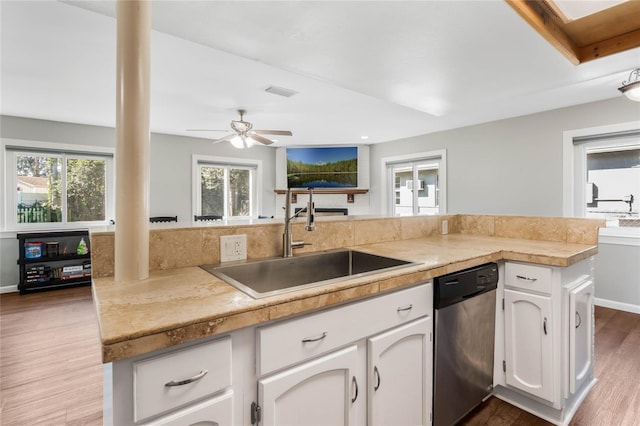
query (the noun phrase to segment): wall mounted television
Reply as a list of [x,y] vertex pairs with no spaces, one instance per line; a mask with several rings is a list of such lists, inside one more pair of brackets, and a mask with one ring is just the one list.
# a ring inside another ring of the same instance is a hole
[[287,170],[287,188],[347,188],[358,187],[358,149],[355,145],[351,147],[310,147],[286,148]]

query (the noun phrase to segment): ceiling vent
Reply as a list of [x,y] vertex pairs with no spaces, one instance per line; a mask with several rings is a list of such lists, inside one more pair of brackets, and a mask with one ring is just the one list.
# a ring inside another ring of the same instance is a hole
[[289,98],[298,93],[299,92],[297,92],[293,90],[281,87],[275,86],[270,86],[265,89],[265,91],[272,94],[281,96]]

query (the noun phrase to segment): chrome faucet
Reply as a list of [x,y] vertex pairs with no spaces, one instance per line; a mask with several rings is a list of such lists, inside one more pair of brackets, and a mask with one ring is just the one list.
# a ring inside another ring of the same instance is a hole
[[307,203],[307,207],[298,211],[291,215],[291,190],[287,189],[286,196],[285,217],[283,239],[283,257],[293,257],[293,249],[299,248],[312,243],[306,243],[303,241],[293,241],[293,237],[291,227],[291,220],[298,216],[301,212],[306,212],[306,220],[305,231],[311,231],[315,230],[315,219],[314,221],[315,212],[313,200],[313,189],[309,187],[309,200]]

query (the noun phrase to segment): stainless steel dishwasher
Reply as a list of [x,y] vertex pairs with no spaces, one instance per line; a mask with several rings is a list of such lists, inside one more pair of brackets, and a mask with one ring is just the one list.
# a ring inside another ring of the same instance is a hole
[[496,292],[498,278],[498,267],[494,262],[433,279],[434,281],[435,336],[434,341],[434,376],[433,426],[447,426],[455,424],[492,393],[493,383],[494,346],[495,330]]

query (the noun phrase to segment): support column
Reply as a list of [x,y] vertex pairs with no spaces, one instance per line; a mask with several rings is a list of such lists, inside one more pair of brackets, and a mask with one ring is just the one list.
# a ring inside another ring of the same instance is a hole
[[115,281],[141,280],[148,277],[149,269],[149,197],[150,175],[149,171],[150,131],[149,125],[151,2],[146,0],[117,0],[117,76],[116,99],[116,190],[115,273]]

